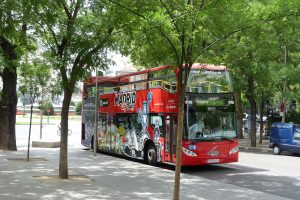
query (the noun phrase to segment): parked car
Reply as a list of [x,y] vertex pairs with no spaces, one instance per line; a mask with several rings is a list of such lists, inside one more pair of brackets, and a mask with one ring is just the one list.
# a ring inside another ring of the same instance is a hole
[[299,154],[300,152],[300,124],[286,123],[273,123],[271,126],[270,135],[270,139],[269,147],[273,149],[273,154],[278,155],[283,151],[288,151],[290,152]]

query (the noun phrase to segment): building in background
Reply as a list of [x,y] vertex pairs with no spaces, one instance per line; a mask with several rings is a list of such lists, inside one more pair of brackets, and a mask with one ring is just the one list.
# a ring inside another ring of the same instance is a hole
[[138,71],[134,68],[132,62],[131,62],[129,57],[123,56],[121,54],[117,53],[111,53],[111,61],[112,59],[114,63],[111,66],[110,65],[108,70],[104,72],[104,76],[109,76],[114,77],[112,76],[117,76],[134,72]]

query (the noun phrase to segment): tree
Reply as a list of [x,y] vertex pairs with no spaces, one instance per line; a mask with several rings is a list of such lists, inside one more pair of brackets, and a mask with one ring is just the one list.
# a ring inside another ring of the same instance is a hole
[[79,80],[82,80],[86,73],[95,68],[104,69],[108,61],[106,53],[106,50],[112,46],[112,37],[115,32],[115,22],[111,18],[110,7],[106,6],[102,1],[95,1],[81,0],[71,1],[57,0],[53,2],[46,1],[39,1],[39,6],[35,11],[36,15],[39,16],[38,27],[41,36],[46,50],[46,55],[53,68],[57,73],[64,95],[61,116],[61,139],[59,165],[59,178],[68,179],[68,158],[67,154],[68,144],[68,120],[69,106],[71,102],[71,98],[76,84]]
[[31,108],[30,113],[30,122],[29,129],[28,144],[27,157],[27,161],[29,161],[29,153],[30,145],[31,129],[32,115],[33,103],[37,100],[39,100],[40,108],[40,114],[41,119],[40,128],[40,139],[42,139],[42,109],[41,107],[46,98],[47,95],[49,100],[50,94],[48,89],[50,81],[49,81],[51,77],[50,71],[50,67],[44,62],[43,61],[38,59],[34,59],[32,55],[31,59],[32,58],[31,62],[29,63],[28,59],[25,59],[25,61],[22,66],[21,73],[20,71],[19,89],[20,93],[24,96],[26,95],[30,97]]
[[[251,119],[251,127],[250,131],[251,139],[251,146],[256,146],[256,114],[257,110],[256,95],[255,89],[262,79],[263,78],[258,78],[264,76],[266,79],[266,72],[265,63],[271,58],[267,55],[272,55],[272,51],[269,51],[273,42],[269,43],[272,39],[266,34],[262,34],[263,30],[260,28],[254,28],[239,36],[227,41],[224,45],[225,47],[224,51],[226,51],[226,61],[224,60],[225,63],[232,68],[232,71],[235,75],[235,79],[240,88],[244,91],[247,98],[249,102],[250,107]],[[268,48],[266,47],[268,44]]]
[[[244,18],[248,21],[252,21],[255,25],[250,29],[241,34],[238,33],[224,44],[222,49],[224,62],[231,66],[232,70],[235,75],[238,85],[242,86],[242,90],[245,92],[250,104],[251,116],[251,129],[250,133],[251,137],[251,145],[256,147],[256,124],[257,102],[261,101],[260,105],[267,100],[266,97],[271,97],[278,82],[275,77],[278,77],[278,68],[274,68],[276,63],[280,62],[282,55],[281,51],[282,45],[280,41],[282,40],[280,36],[287,35],[283,32],[291,32],[296,26],[292,24],[296,22],[293,19],[297,17],[297,10],[292,8],[299,7],[299,3],[295,1],[291,1],[285,6],[283,6],[284,2],[279,0],[274,0],[271,4],[267,2],[255,1],[247,7],[247,13],[245,13]],[[247,81],[247,89],[245,88],[245,81]],[[261,114],[264,109],[262,105],[261,107]],[[279,75],[282,77],[283,73]],[[260,136],[260,143],[262,138]]]
[[[255,69],[261,70],[265,61],[262,55],[268,55],[266,46],[257,52],[256,49],[260,49],[259,44],[255,39],[263,40],[259,33],[260,30],[268,31],[268,29],[262,29],[256,28],[266,24],[264,27],[268,28],[268,23],[278,19],[282,19],[286,16],[297,16],[297,9],[290,9],[295,1],[290,1],[288,6],[283,6],[284,1],[280,0],[275,0],[271,3],[263,1],[224,1],[220,2],[216,1],[210,2],[198,0],[188,1],[168,1],[160,0],[159,2],[139,1],[119,1],[109,0],[109,1],[137,17],[140,21],[135,21],[136,28],[127,32],[125,36],[129,36],[129,44],[124,51],[129,53],[136,64],[140,64],[150,66],[167,63],[176,66],[179,70],[179,78],[177,86],[180,93],[178,101],[177,152],[176,172],[175,179],[174,199],[179,199],[180,160],[183,113],[183,99],[185,95],[185,87],[190,68],[195,61],[201,62],[214,61],[220,51],[215,51],[214,47],[230,37],[232,35],[235,41],[224,49],[234,48],[237,41],[240,45],[241,53],[234,51],[239,61],[240,66],[245,66],[241,69],[245,71],[248,88],[247,98],[251,103],[251,109],[253,114],[252,125],[252,130],[255,130],[256,103],[254,97],[255,75],[259,73]],[[250,35],[250,40],[246,37],[240,38],[245,34]],[[270,41],[266,34],[262,34]],[[252,137],[256,133],[252,131]],[[255,137],[251,140],[255,143]]]
[[0,74],[3,81],[3,86],[0,98],[0,149],[7,150],[16,150],[15,126],[16,118],[17,93],[16,89],[17,83],[17,70],[21,57],[33,46],[27,41],[31,40],[27,33],[29,21],[30,10],[31,6],[31,1],[22,0],[18,1],[3,0],[0,5],[0,19],[1,23],[0,32],[0,54],[2,62],[0,63],[3,65],[0,69]]
[[175,66],[179,70],[177,84],[178,94],[177,146],[176,155],[176,165],[174,195],[173,199],[179,199],[180,172],[181,170],[181,149],[183,128],[184,100],[188,76],[191,68],[195,61],[205,62],[211,60],[209,55],[205,54],[215,45],[234,33],[243,30],[244,25],[240,21],[235,19],[232,15],[243,16],[242,13],[244,2],[229,1],[223,2],[192,1],[174,0],[168,1],[160,0],[159,2],[139,1],[117,1],[111,0],[109,1],[137,17],[135,28],[128,31],[124,37],[128,37],[127,46],[124,51],[129,53],[136,64],[140,64],[148,66],[154,66],[158,64],[169,64]]

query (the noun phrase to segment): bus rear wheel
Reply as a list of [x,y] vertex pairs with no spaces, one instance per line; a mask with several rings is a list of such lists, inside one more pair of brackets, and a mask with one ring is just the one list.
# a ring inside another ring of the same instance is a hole
[[146,151],[146,161],[149,165],[156,166],[157,162],[157,155],[156,150],[154,145],[149,145]]

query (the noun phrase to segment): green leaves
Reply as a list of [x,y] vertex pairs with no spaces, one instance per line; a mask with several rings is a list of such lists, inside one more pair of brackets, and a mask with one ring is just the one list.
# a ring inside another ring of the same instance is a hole
[[53,69],[57,70],[62,78],[63,85],[66,86],[69,84],[74,86],[77,81],[83,79],[86,73],[93,70],[96,67],[105,69],[108,61],[107,57],[106,50],[112,47],[113,41],[113,34],[117,30],[113,28],[117,22],[112,16],[111,7],[101,1],[88,1],[79,0],[75,1],[57,1],[54,3],[42,0],[36,8],[35,12],[38,20],[37,25],[37,33],[41,36],[43,45],[46,47],[46,55],[48,60],[53,63]]
[[38,59],[33,59],[32,61],[28,61],[27,58],[23,64],[22,63],[22,68],[19,70],[21,78],[20,77],[19,90],[22,96],[26,94],[29,95],[35,100],[42,97],[43,94],[43,100],[47,95],[49,100],[51,97],[51,93],[52,87],[51,89],[50,84],[51,74],[50,67],[47,63],[42,60]]

